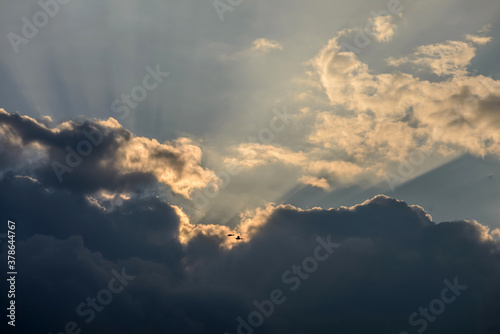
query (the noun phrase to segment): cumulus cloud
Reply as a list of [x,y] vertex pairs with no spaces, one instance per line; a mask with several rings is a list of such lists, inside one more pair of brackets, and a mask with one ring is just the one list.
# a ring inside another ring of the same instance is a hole
[[283,50],[283,49],[282,45],[278,42],[273,40],[271,40],[264,38],[259,38],[253,41],[251,50],[254,51],[267,52],[273,50]]
[[[237,333],[238,317],[246,319],[255,309],[254,301],[266,300],[274,289],[281,289],[286,299],[258,329],[264,333],[343,332],[396,332],[419,329],[408,324],[408,316],[439,296],[445,278],[453,282],[454,277],[469,288],[452,304],[448,304],[438,321],[430,323],[427,332],[488,333],[500,330],[497,314],[500,309],[497,281],[500,277],[499,246],[492,238],[498,233],[476,222],[461,221],[436,224],[422,208],[380,195],[357,206],[325,210],[319,208],[304,210],[288,205],[272,205],[242,214],[240,224],[233,229],[216,225],[191,224],[181,209],[153,196],[140,196],[134,192],[113,210],[102,210],[85,200],[82,194],[66,189],[56,189],[48,192],[41,182],[5,175],[0,181],[0,202],[2,219],[13,219],[19,226],[17,258],[23,263],[23,275],[19,275],[17,300],[23,307],[16,327],[25,332],[54,332],[63,330],[67,321],[75,321],[82,330],[98,334],[109,332],[110,328],[123,333],[162,333],[173,330],[185,333]],[[88,324],[76,311],[77,306],[107,287],[113,270],[122,271],[134,279]],[[318,246],[317,237],[342,245],[326,261],[318,263],[318,269],[300,277],[289,270],[294,265],[302,266]],[[245,239],[239,242],[226,234],[240,233]],[[31,314],[31,321],[21,321],[23,314]],[[2,255],[8,248],[2,244]]]
[[160,143],[156,140],[135,136],[112,118],[105,121],[99,120],[68,121],[52,127],[32,118],[15,114],[9,114],[0,108],[0,124],[1,148],[0,153],[3,157],[0,167],[3,173],[15,170],[44,181],[55,187],[79,187],[82,192],[91,193],[103,190],[126,191],[135,187],[142,187],[150,185],[157,181],[170,187],[173,192],[189,198],[194,189],[203,188],[211,184],[215,185],[216,176],[214,172],[201,166],[202,150],[188,138],[180,138],[176,140]]
[[187,138],[182,138],[169,142],[160,143],[156,140],[142,137],[133,137],[117,150],[115,158],[115,167],[121,172],[129,173],[140,172],[150,173],[154,175],[158,181],[170,186],[173,191],[188,198],[193,190],[203,188],[212,183],[215,179],[215,174],[201,166],[202,150]]
[[[303,170],[304,174],[326,179],[334,184],[348,183],[365,178],[375,182],[383,181],[387,172],[397,169],[399,164],[415,156],[419,159],[427,159],[431,154],[437,159],[445,159],[465,153],[481,156],[500,154],[499,120],[500,81],[481,75],[470,74],[468,67],[478,51],[478,46],[488,42],[490,38],[483,35],[488,31],[484,29],[474,35],[467,35],[464,41],[449,41],[418,47],[413,54],[397,59],[389,59],[390,65],[413,64],[419,69],[427,69],[442,78],[434,81],[425,80],[413,74],[396,71],[385,73],[376,73],[353,52],[346,51],[341,45],[349,32],[344,29],[326,45],[310,62],[331,107],[303,113],[295,117],[304,143],[300,148],[283,145],[242,145],[237,148],[237,155],[227,159],[249,167],[278,162]],[[314,101],[310,92],[301,102]]]
[[[398,145],[404,150],[413,150],[421,141],[429,140],[451,146],[459,146],[462,150],[478,155],[500,153],[498,145],[499,140],[497,132],[485,124],[485,116],[474,106],[484,104],[493,97],[500,96],[500,85],[498,81],[482,76],[465,75],[465,67],[475,54],[475,48],[464,42],[449,42],[419,48],[415,56],[415,61],[429,66],[438,74],[453,74],[453,78],[446,81],[430,82],[405,73],[397,72],[382,74],[375,73],[352,52],[343,52],[336,37],[313,59],[313,65],[316,69],[332,105],[341,105],[354,112],[354,116],[326,116],[333,118],[333,122],[342,128],[343,132],[359,133],[365,129],[368,135],[373,135],[373,139],[364,141],[362,146],[367,146],[372,153],[377,140],[388,145]],[[453,126],[458,114],[475,125],[471,127],[464,123]],[[487,117],[490,122],[493,117],[490,112]],[[347,149],[351,155],[356,152],[352,149]],[[345,135],[345,141],[349,141],[349,135]],[[312,133],[313,141],[317,134]],[[321,128],[323,122],[317,121]],[[332,144],[339,142],[337,138]],[[435,58],[430,57],[431,53]]]

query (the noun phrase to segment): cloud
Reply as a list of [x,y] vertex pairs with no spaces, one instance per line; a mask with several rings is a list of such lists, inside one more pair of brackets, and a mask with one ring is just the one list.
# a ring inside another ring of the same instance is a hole
[[277,41],[264,38],[258,38],[253,41],[251,47],[243,49],[235,50],[232,46],[216,44],[217,50],[219,53],[222,48],[223,52],[217,57],[221,62],[232,61],[242,61],[240,60],[248,61],[256,56],[262,55],[274,50],[283,50],[283,46]]
[[[364,140],[361,149],[368,148],[362,157],[365,157],[382,143],[398,145],[407,152],[413,150],[423,141],[428,140],[450,146],[460,147],[464,151],[479,155],[499,153],[497,133],[488,128],[483,122],[487,117],[491,121],[491,115],[486,117],[474,107],[476,103],[480,105],[494,97],[500,96],[500,85],[498,81],[482,76],[465,75],[465,67],[475,54],[475,49],[465,42],[449,42],[420,47],[414,56],[415,62],[430,66],[437,74],[453,74],[453,78],[446,81],[431,82],[419,79],[410,74],[398,72],[383,74],[376,74],[352,52],[342,52],[335,37],[312,61],[332,105],[340,105],[354,112],[354,116],[326,115],[321,113],[321,117],[328,117],[346,134],[340,143],[356,143],[356,137],[350,138],[350,133],[361,133],[365,130],[369,140]],[[458,115],[473,123],[474,128],[465,123],[456,125],[455,121]],[[357,153],[355,148],[343,145],[350,155]],[[338,134],[332,127],[322,125],[318,117],[318,125]],[[338,143],[340,139],[336,138],[334,142],[327,140],[325,145]],[[312,140],[322,134],[318,132],[311,135]]]
[[251,51],[270,52],[268,51],[275,50],[283,50],[283,49],[282,45],[278,42],[273,40],[271,40],[264,38],[259,38],[253,41]]
[[467,40],[475,44],[480,45],[484,45],[492,41],[492,37],[487,37],[474,35],[468,34],[465,36],[466,40]]
[[[313,173],[316,175],[324,175],[328,176],[328,180],[323,178],[316,178],[315,185],[321,184],[325,189],[325,181],[332,180],[338,181],[338,183],[352,182],[355,178],[367,172],[367,170],[354,163],[347,161],[328,159],[324,159],[320,151],[316,157],[315,152],[310,152],[294,151],[288,148],[275,145],[254,143],[246,143],[233,147],[237,152],[235,156],[225,158],[225,164],[239,166],[245,170],[249,170],[256,167],[272,164],[281,164],[288,166],[297,167],[305,173]],[[309,184],[303,181],[309,181],[313,180],[309,176],[305,178],[301,177],[298,182]]]
[[142,137],[133,137],[117,150],[115,158],[115,168],[123,173],[145,172],[153,174],[159,182],[163,183],[170,186],[174,192],[184,196],[188,198],[193,190],[203,188],[212,183],[216,178],[214,173],[200,166],[202,155],[201,149],[197,146],[188,138],[180,138],[173,141],[161,143],[154,139],[150,139]]
[[382,16],[374,17],[370,18],[368,24],[372,27],[370,32],[375,38],[379,42],[389,42],[392,38],[394,34],[397,27],[395,24],[391,23],[392,19],[392,16]]
[[446,75],[462,76],[468,73],[467,68],[471,61],[476,56],[477,46],[485,45],[493,39],[487,36],[482,36],[482,34],[488,31],[486,26],[478,32],[478,35],[467,34],[465,37],[466,42],[460,41],[447,41],[443,43],[437,43],[418,47],[412,55],[398,59],[390,58],[388,60],[389,65],[398,66],[409,63],[421,68],[428,68],[434,73],[439,76],[448,76]]
[[320,188],[326,191],[330,190],[330,186],[328,182],[325,178],[318,178],[314,176],[303,175],[298,181],[306,185],[311,185],[311,186]]
[[373,183],[384,181],[387,172],[397,170],[401,163],[411,160],[445,160],[467,152],[476,156],[500,155],[500,143],[498,109],[500,105],[500,81],[481,75],[470,74],[468,68],[477,51],[477,45],[485,43],[484,29],[474,35],[480,39],[471,42],[472,35],[466,35],[466,41],[450,41],[421,46],[411,55],[397,59],[388,59],[391,65],[413,64],[420,69],[427,69],[441,77],[434,81],[422,79],[413,74],[396,71],[378,73],[374,71],[353,52],[346,52],[341,45],[348,31],[344,30],[326,44],[310,62],[315,75],[307,74],[310,79],[315,78],[321,83],[321,91],[317,92],[316,88],[306,87],[307,93],[300,103],[316,104],[315,96],[326,94],[329,105],[297,115],[292,122],[296,122],[296,136],[303,139],[300,145],[241,145],[236,149],[237,155],[226,159],[248,168],[279,162],[299,170],[305,175],[323,178],[337,186],[363,180]]
[[[440,295],[444,278],[453,281],[454,277],[469,287],[436,321],[428,324],[428,332],[485,333],[499,330],[500,326],[496,315],[500,309],[498,288],[499,246],[492,238],[498,233],[476,222],[461,221],[436,224],[422,208],[380,195],[357,206],[325,210],[319,208],[304,210],[288,205],[271,205],[244,213],[238,226],[233,229],[216,225],[191,224],[181,209],[155,197],[133,193],[113,210],[101,210],[85,199],[83,194],[66,189],[48,190],[39,182],[7,175],[0,180],[1,219],[15,220],[19,228],[17,236],[18,258],[23,260],[24,274],[19,275],[17,301],[26,313],[33,315],[32,321],[18,322],[19,331],[62,331],[67,321],[75,321],[82,330],[98,334],[116,330],[122,333],[162,333],[173,330],[185,333],[237,333],[237,316],[246,317],[255,310],[254,301],[268,300],[271,290],[281,289],[286,297],[286,302],[276,306],[275,312],[258,329],[266,333],[285,332],[289,333],[316,332],[396,332],[419,329],[408,324],[408,316]],[[77,306],[107,287],[113,269],[121,272],[122,268],[134,278],[89,324],[76,311]],[[294,265],[299,265],[315,251],[318,237],[342,244],[329,259],[318,264],[318,269],[303,279],[290,272],[287,282],[282,280],[282,275]],[[238,242],[227,236],[228,232],[241,234],[245,240]],[[2,243],[2,255],[8,248]],[[298,284],[296,291],[290,289]]]
[[492,41],[492,37],[486,36],[485,35],[491,32],[491,24],[486,24],[488,25],[485,25],[478,31],[476,35],[469,34],[465,35],[466,40],[470,40],[469,41],[478,45],[483,45],[488,43]]
[[[435,223],[423,209],[381,195],[356,206],[325,210],[318,208],[304,210],[288,205],[269,205],[242,213],[237,226],[231,227],[214,224],[193,224],[180,207],[169,204],[156,187],[147,192],[136,183],[134,187],[102,186],[94,193],[74,182],[62,188],[40,173],[60,140],[69,144],[80,139],[75,129],[101,129],[105,150],[119,157],[121,148],[131,151],[129,155],[118,159],[130,163],[160,155],[174,165],[175,157],[188,155],[190,142],[171,143],[165,148],[153,141],[135,137],[112,121],[67,122],[51,129],[30,118],[3,113],[3,134],[10,130],[8,139],[3,138],[2,147],[10,146],[24,152],[30,144],[42,149],[41,157],[25,163],[10,161],[3,166],[4,172],[0,178],[0,220],[14,220],[20,226],[16,234],[19,258],[27,270],[19,276],[17,301],[24,306],[23,311],[33,315],[32,321],[17,323],[21,331],[61,331],[68,321],[75,321],[83,330],[98,334],[109,332],[109,327],[124,333],[161,333],[173,329],[187,333],[237,332],[237,317],[246,317],[255,310],[254,301],[266,300],[273,289],[282,289],[287,299],[260,327],[263,332],[338,331],[364,332],[368,330],[397,332],[411,328],[408,317],[435,297],[442,288],[443,280],[457,278],[469,288],[457,302],[449,306],[438,322],[429,323],[429,331],[484,332],[498,330],[498,280],[498,232],[473,221]],[[95,319],[89,324],[76,311],[77,306],[106,287],[112,276],[111,271],[123,269],[136,278],[101,312],[95,312]],[[294,280],[283,281],[282,276],[294,264],[299,265],[315,251],[318,236],[327,240],[329,236],[341,246],[328,261],[318,265],[318,270],[302,280],[296,292],[291,290]],[[261,151],[254,157],[307,166],[301,154],[286,156],[288,152],[269,148],[266,156]],[[319,173],[351,167],[325,160],[311,164],[310,169]],[[323,187],[327,178],[312,177],[303,181]],[[164,182],[156,176],[150,180],[151,184]],[[228,234],[240,235],[245,239],[238,241]],[[102,162],[108,155],[96,152]],[[138,157],[140,147],[148,154]],[[2,254],[9,250],[3,242]],[[247,146],[249,152],[260,147]],[[148,172],[154,175],[154,164]],[[109,132],[118,134],[108,139]]]
[[257,143],[247,143],[238,145],[236,148],[238,157],[229,157],[225,159],[225,164],[237,164],[247,169],[271,163],[279,162],[292,165],[300,165],[304,164],[307,158],[306,155],[300,152],[293,152],[286,148],[279,147],[274,145],[261,144]]
[[94,193],[102,190],[119,191],[127,191],[136,187],[146,187],[153,184],[155,180],[171,188],[173,192],[189,198],[194,189],[203,188],[215,182],[216,178],[214,172],[201,166],[202,151],[188,137],[160,143],[156,140],[135,136],[112,118],[105,121],[99,120],[67,121],[52,128],[32,118],[15,114],[9,114],[0,108],[0,126],[1,146],[0,153],[3,157],[0,167],[3,173],[16,170],[40,180],[54,187],[71,187],[86,193]]
[[[476,48],[468,43],[459,41],[448,41],[444,43],[440,43],[418,47],[414,54],[408,57],[404,57],[399,59],[389,58],[388,61],[389,65],[394,66],[400,66],[403,64],[410,63],[419,67],[428,68],[434,73],[440,76],[453,75],[457,76],[467,74],[467,67],[476,54]],[[473,39],[480,38],[475,36],[468,36],[467,40]]]
[[500,242],[500,229],[497,228],[495,229],[491,232],[492,237],[498,242]]

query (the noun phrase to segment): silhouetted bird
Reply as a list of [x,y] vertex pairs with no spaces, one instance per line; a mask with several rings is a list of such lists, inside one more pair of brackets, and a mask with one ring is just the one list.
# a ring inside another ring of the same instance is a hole
[[228,234],[227,236],[229,237],[230,236],[234,236],[234,234]]
[[238,240],[242,240],[243,238],[242,239],[239,235],[234,239]]

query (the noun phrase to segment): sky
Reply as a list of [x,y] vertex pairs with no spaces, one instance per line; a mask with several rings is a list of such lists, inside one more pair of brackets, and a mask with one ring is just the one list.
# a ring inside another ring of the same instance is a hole
[[[0,202],[2,259],[16,245],[16,296],[2,299],[7,306],[15,299],[15,323],[2,322],[7,333],[367,333],[499,333],[500,237],[500,113],[500,3],[495,0],[429,0],[281,1],[209,0],[205,1],[49,0],[15,2],[0,0]],[[12,290],[12,283],[2,282],[3,291]]]

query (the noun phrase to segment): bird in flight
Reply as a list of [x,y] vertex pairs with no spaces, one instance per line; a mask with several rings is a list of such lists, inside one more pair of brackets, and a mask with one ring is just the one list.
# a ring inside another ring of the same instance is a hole
[[234,239],[238,240],[242,240],[243,238],[242,239],[239,235]]
[[228,234],[227,236],[229,237],[230,236],[234,236],[234,234]]

